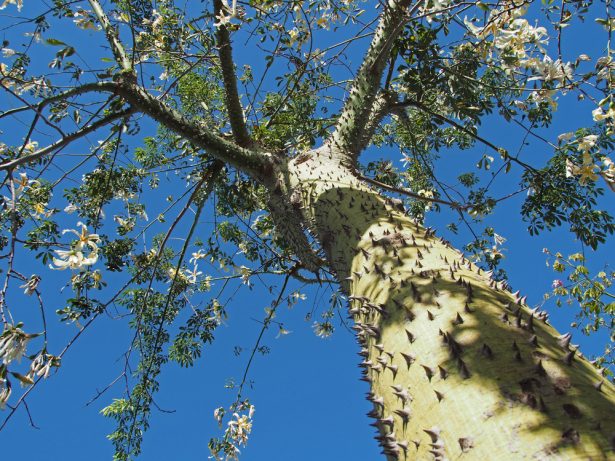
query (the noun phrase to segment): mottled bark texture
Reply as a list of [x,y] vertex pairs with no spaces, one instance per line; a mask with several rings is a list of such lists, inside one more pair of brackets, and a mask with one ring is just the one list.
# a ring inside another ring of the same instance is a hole
[[543,460],[615,460],[615,389],[570,343],[570,335],[560,335],[541,315],[533,314],[520,298],[492,280],[447,243],[407,217],[400,209],[360,181],[345,157],[326,147],[294,158],[287,167],[284,181],[307,225],[319,242],[350,300],[350,311],[359,344],[363,379],[372,386],[367,398],[374,404],[371,412],[378,439],[388,460]]

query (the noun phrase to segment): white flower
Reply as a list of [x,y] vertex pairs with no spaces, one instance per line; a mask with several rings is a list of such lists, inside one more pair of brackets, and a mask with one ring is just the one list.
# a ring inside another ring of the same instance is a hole
[[179,282],[187,283],[186,277],[182,271],[177,269],[177,267],[170,267],[167,269],[167,273],[169,277],[169,281],[172,282],[175,280]]
[[[440,11],[449,6],[450,0],[432,0],[432,4],[433,4],[431,8],[428,8],[428,6],[429,0],[426,0],[425,5],[425,11],[433,13],[436,13]],[[429,17],[428,20],[429,22]]]
[[334,329],[333,325],[329,321],[323,322],[319,322],[315,321],[312,326],[314,332],[318,337],[322,338],[326,338],[330,337],[333,333]]
[[414,160],[412,157],[405,153],[402,153],[402,159],[401,161],[404,167],[406,168],[411,164],[415,161]]
[[278,333],[275,338],[277,339],[282,336],[288,335],[289,334],[293,332],[286,329],[280,324]]
[[64,270],[69,268],[73,270],[81,269],[96,263],[98,258],[98,251],[91,251],[87,258],[82,251],[75,249],[70,250],[54,250],[58,257],[53,257],[53,264],[58,267],[54,268],[51,264],[49,267],[53,269]]
[[7,365],[14,360],[20,361],[25,352],[28,342],[37,335],[28,335],[19,328],[7,326],[0,337],[0,357],[4,365]]
[[186,270],[185,270],[184,274],[189,284],[196,284],[199,276],[202,275],[202,271],[198,271],[198,266],[196,263],[192,271]]
[[233,18],[233,14],[227,14],[225,11],[221,11],[216,17],[216,22],[214,23],[214,27],[218,28],[222,26],[225,26],[230,23],[231,19]]
[[9,382],[5,379],[0,378],[0,410],[3,410],[11,394],[11,387]]
[[70,204],[64,208],[64,212],[68,214],[70,214],[78,210],[78,207],[72,203]]
[[152,15],[155,19],[151,22],[151,26],[153,30],[159,28],[162,23],[164,18],[163,17],[156,9],[152,9]]
[[229,421],[227,431],[228,435],[236,442],[240,445],[246,445],[252,428],[252,416],[254,412],[254,406],[250,406],[249,415],[240,415],[237,413],[233,413],[233,420]]
[[506,242],[507,239],[500,235],[496,233],[494,233],[493,237],[496,245],[501,245]]
[[[61,234],[72,233],[78,236],[78,240],[71,242],[71,250],[54,250],[57,256],[53,258],[53,264],[58,267],[49,266],[51,269],[64,270],[69,268],[74,270],[95,264],[98,258],[98,248],[97,244],[100,240],[98,234],[93,234],[89,233],[86,226],[80,222],[76,224],[81,227],[81,232],[73,229],[65,229]],[[82,251],[89,250],[89,253],[86,257]]]
[[224,408],[223,407],[219,407],[214,410],[214,418],[218,423],[219,427],[222,427],[222,422],[225,412]]
[[572,177],[578,172],[578,168],[570,159],[566,159],[566,177]]
[[495,47],[501,50],[506,50],[512,53],[518,58],[522,58],[526,56],[526,45],[532,43],[542,50],[542,45],[548,44],[548,35],[545,27],[535,27],[530,25],[526,19],[517,18],[508,24],[507,28],[500,29],[496,31],[494,43]]
[[297,41],[300,36],[300,32],[299,31],[296,27],[292,29],[287,31],[290,40],[289,41],[289,46],[291,46]]
[[21,10],[23,6],[23,0],[4,0],[4,2],[0,6],[0,10],[1,10],[5,9],[8,5],[13,4],[17,6],[18,11],[22,11]]
[[[71,233],[75,234],[79,239],[72,242],[70,250],[54,250],[57,256],[53,258],[53,264],[58,267],[54,268],[51,264],[49,267],[53,269],[64,270],[68,268],[74,270],[83,268],[95,264],[98,258],[98,248],[97,244],[100,240],[99,234],[89,233],[86,226],[82,223],[78,221],[77,225],[81,227],[81,231],[70,229],[63,230],[62,234]],[[85,257],[84,250],[89,250],[89,254]]]
[[566,158],[566,177],[580,176],[579,181],[580,185],[585,185],[588,180],[595,181],[598,179],[598,175],[595,173],[596,167],[591,160],[591,156],[586,152],[583,158],[583,164],[580,166],[577,165],[570,160]]
[[19,179],[14,179],[13,181],[17,187],[14,194],[19,194],[25,190],[38,187],[41,183],[37,180],[32,180],[28,179],[27,173],[19,173]]
[[244,284],[248,286],[251,286],[250,278],[251,274],[251,270],[247,267],[243,265],[239,267],[239,271],[238,271],[241,276],[242,284]]
[[119,190],[114,192],[114,198],[119,200],[123,200],[126,201],[135,197],[136,195],[135,193],[127,190],[121,189]]
[[20,288],[24,288],[24,294],[31,295],[36,289],[41,279],[39,275],[33,274],[28,280],[25,284],[21,285]]
[[585,152],[589,151],[590,149],[594,147],[599,136],[595,135],[587,135],[579,140],[579,142],[578,147],[580,151]]
[[129,231],[133,230],[134,226],[135,226],[136,222],[134,218],[125,218],[119,215],[115,215],[113,219],[119,226],[124,228],[125,230],[129,232]]
[[603,178],[607,184],[610,189],[615,193],[615,163],[608,157],[603,157],[602,160],[604,165],[606,169],[600,172],[600,174]]
[[610,107],[608,111],[605,114],[600,107],[599,107],[592,111],[593,120],[598,122],[610,118],[614,120],[615,120],[615,107]]
[[498,249],[497,245],[493,245],[491,249],[488,249],[485,251],[491,255],[491,257],[495,258],[499,257],[500,258],[504,258],[504,256],[500,249]]
[[192,253],[192,258],[188,261],[191,263],[196,263],[196,261],[197,261],[206,257],[207,257],[207,253],[205,253],[201,250],[196,251],[198,252]]
[[571,139],[574,135],[574,133],[572,132],[561,133],[557,138],[558,142],[566,141]]
[[543,80],[546,82],[557,80],[562,82],[573,79],[573,71],[571,63],[564,63],[560,60],[552,61],[551,57],[544,55],[542,62],[535,58],[531,58],[524,62],[525,67],[532,69],[540,75],[528,79],[528,81],[537,80]]
[[32,362],[28,373],[26,377],[33,381],[36,377],[40,377],[42,376],[45,380],[49,376],[51,368],[54,364],[56,358],[51,355],[47,354],[41,352]]
[[93,251],[98,251],[98,248],[96,244],[101,240],[98,234],[90,234],[87,229],[87,226],[81,222],[76,223],[78,224],[76,225],[82,227],[80,232],[76,230],[72,229],[66,229],[62,231],[62,234],[71,233],[75,234],[79,238],[75,243],[78,250],[83,250],[87,246]]
[[[426,198],[433,198],[434,194],[432,190],[428,190],[422,189],[416,193],[420,196]],[[433,202],[429,201],[423,201],[424,204],[425,202],[425,211],[429,210]]]
[[538,106],[541,103],[545,103],[545,102],[551,106],[556,109],[558,104],[555,97],[557,93],[557,90],[547,89],[539,89],[531,92],[530,96],[527,99],[533,102]]

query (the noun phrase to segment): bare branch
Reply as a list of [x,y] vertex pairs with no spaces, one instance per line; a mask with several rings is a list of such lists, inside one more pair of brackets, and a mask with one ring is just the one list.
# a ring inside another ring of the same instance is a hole
[[7,162],[0,165],[0,171],[7,170],[12,170],[20,165],[38,160],[50,153],[69,144],[74,141],[109,124],[114,121],[128,116],[136,112],[131,107],[122,111],[108,115],[91,124],[86,126],[75,132],[66,136],[52,144],[33,153]]
[[57,94],[46,98],[37,104],[27,105],[7,110],[0,113],[0,119],[12,115],[29,110],[33,110],[38,113],[47,106],[56,102],[65,100],[78,95],[93,92],[114,92],[118,84],[108,81],[102,82],[88,83]]
[[277,298],[272,304],[272,306],[263,322],[263,327],[262,327],[245,368],[242,380],[239,386],[235,403],[236,404],[241,400],[243,388],[244,388],[251,365],[258,350],[262,339],[265,332],[268,328],[285,293],[290,277],[294,275],[297,270],[297,265],[287,272],[283,283]]
[[413,198],[427,203],[432,202],[441,204],[449,206],[454,209],[463,210],[468,207],[456,202],[443,200],[433,197],[426,197],[410,191],[406,189],[399,188],[391,186],[371,178],[364,176],[360,176],[362,180],[380,188],[399,194],[408,196]]
[[407,99],[391,107],[391,110],[399,112],[400,108],[402,111],[404,107],[413,106],[428,113],[428,114],[441,121],[446,123],[463,132],[498,153],[498,154],[530,171],[536,172],[535,168],[515,157],[508,155],[504,149],[499,147],[455,121],[436,112],[435,112],[421,102],[409,99]]
[[[213,164],[209,170],[205,172],[201,180],[195,189],[186,206],[174,223],[178,223],[184,213],[188,210],[190,205],[200,192],[201,187],[205,185],[203,192],[203,197],[196,210],[193,222],[189,229],[184,241],[176,266],[176,270],[172,279],[160,320],[157,326],[154,344],[155,351],[162,337],[163,326],[170,307],[175,285],[177,283],[178,275],[194,233],[199,223],[199,219],[207,199],[214,189],[217,178],[222,173],[224,164],[218,161]],[[138,410],[140,406],[141,396],[139,395],[135,406],[132,420],[128,434],[128,445],[130,446],[137,424]],[[147,390],[146,384],[152,371],[153,361],[148,361],[148,365],[142,376],[141,382]],[[167,232],[167,237],[171,236],[172,228]],[[153,281],[153,276],[151,277],[149,290]],[[156,265],[158,265],[160,259],[156,259]],[[137,325],[136,331],[139,335],[139,329]],[[157,255],[161,254],[162,246]]]

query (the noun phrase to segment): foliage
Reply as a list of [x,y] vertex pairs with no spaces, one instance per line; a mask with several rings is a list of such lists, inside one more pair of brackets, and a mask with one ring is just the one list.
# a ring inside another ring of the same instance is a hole
[[566,283],[560,279],[553,280],[552,287],[552,293],[545,294],[545,299],[555,298],[557,307],[561,307],[563,303],[580,307],[576,312],[577,322],[573,326],[581,328],[584,334],[588,335],[603,329],[610,335],[610,343],[606,344],[604,356],[597,358],[598,365],[606,368],[608,374],[613,374],[609,369],[615,362],[613,347],[615,328],[615,295],[612,288],[615,278],[615,272],[607,267],[593,275],[585,264],[587,259],[580,252],[565,257],[559,253],[552,254],[548,249],[543,249],[545,253],[555,260],[548,262],[556,273],[566,276]]
[[[296,158],[332,135],[343,103],[358,96],[346,94],[361,69],[362,40],[375,35],[373,26],[382,10],[358,0],[293,2],[262,0],[205,3],[137,0],[73,2],[57,0],[47,9],[33,1],[5,0],[0,7],[26,16],[6,26],[0,65],[0,85],[10,103],[0,114],[4,142],[0,144],[0,171],[4,172],[0,202],[0,244],[4,281],[0,293],[0,408],[16,404],[13,382],[32,387],[61,365],[62,349],[37,332],[37,319],[22,324],[17,306],[25,296],[43,312],[51,301],[61,303],[55,320],[76,325],[80,333],[113,308],[128,320],[135,337],[127,346],[124,371],[128,390],[102,411],[117,424],[110,437],[120,461],[139,455],[164,368],[172,361],[185,368],[196,364],[214,338],[215,329],[228,320],[233,290],[253,289],[255,278],[267,280],[272,300],[260,332],[275,326],[279,336],[290,333],[274,317],[280,303],[296,304],[304,284],[317,284],[330,292],[329,307],[305,315],[318,337],[329,337],[335,329],[335,319],[345,300],[328,266],[306,275],[300,256],[272,219],[268,187],[239,162],[222,161],[215,147],[198,144],[207,136],[190,136],[188,126],[216,136],[218,140],[279,159]],[[410,6],[408,17],[392,37],[374,99],[383,97],[386,109],[363,122],[373,126],[358,172],[403,206],[419,223],[442,218],[467,255],[499,281],[506,279],[504,237],[494,217],[503,203],[514,201],[531,236],[564,227],[584,246],[600,250],[615,230],[607,195],[615,190],[615,166],[610,156],[615,144],[615,66],[610,46],[614,23],[610,3],[605,13],[590,1],[532,3],[503,0],[494,3],[430,0]],[[550,297],[575,306],[579,327],[588,334],[604,328],[612,335],[605,355],[596,359],[605,366],[613,364],[613,272],[608,268],[591,277],[591,257],[554,254],[553,269],[567,273],[567,283],[558,281]],[[225,434],[209,442],[215,459],[235,459],[251,432],[254,407],[244,395],[247,369],[234,401],[214,414]],[[575,56],[560,45],[592,21],[606,44]],[[580,114],[572,132],[546,131],[556,123],[559,105],[576,96]],[[152,97],[161,113],[144,110],[119,89],[127,80]],[[524,137],[519,143],[486,139],[490,126],[503,132],[520,126]],[[542,140],[530,161],[522,156],[529,137]],[[250,56],[249,63],[232,62],[231,44]],[[205,214],[213,225],[193,237]],[[280,291],[268,277],[287,277]],[[259,340],[252,355],[269,351]],[[289,276],[299,287],[285,292]],[[37,353],[26,355],[26,344],[36,345]],[[155,125],[141,117],[154,114]],[[241,139],[241,125],[250,139]]]

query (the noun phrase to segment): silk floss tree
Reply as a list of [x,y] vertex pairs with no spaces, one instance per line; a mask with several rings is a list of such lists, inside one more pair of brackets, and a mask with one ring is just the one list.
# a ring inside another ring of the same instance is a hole
[[[0,401],[10,419],[32,389],[55,369],[72,342],[57,354],[50,353],[46,334],[31,333],[9,304],[14,287],[46,303],[39,284],[52,269],[69,269],[71,297],[58,313],[62,320],[89,327],[111,304],[129,313],[135,334],[130,360],[136,360],[130,392],[103,410],[118,426],[110,436],[119,460],[138,455],[163,364],[172,361],[191,366],[228,313],[217,296],[205,297],[214,282],[249,284],[254,275],[278,275],[283,287],[263,323],[263,331],[272,326],[277,305],[302,296],[285,292],[290,281],[339,283],[360,348],[362,379],[368,383],[375,435],[386,459],[612,459],[615,455],[615,389],[608,378],[609,352],[591,364],[571,342],[571,333],[560,334],[551,326],[546,312],[530,308],[524,295],[511,291],[501,264],[503,239],[489,226],[460,252],[423,222],[428,212],[448,212],[471,232],[504,201],[524,192],[520,212],[532,235],[566,224],[581,244],[597,249],[615,229],[610,213],[600,208],[599,196],[615,190],[615,166],[609,156],[615,127],[614,69],[609,38],[613,28],[612,7],[584,2],[536,5],[521,1],[475,2],[390,0],[386,2],[295,2],[259,1],[188,5],[172,1],[120,0],[110,3],[56,1],[49,10],[36,11],[38,4],[6,0],[0,7],[31,15],[6,27],[7,34],[28,32],[29,42],[17,48],[7,39],[0,65],[2,89],[11,106],[0,114],[6,126],[18,116],[32,118],[17,138],[2,145],[4,282],[0,306],[4,328],[0,341]],[[580,253],[568,258],[548,251],[554,270],[570,273],[567,282],[554,283],[552,297],[578,300],[580,320],[587,331],[613,327],[612,272],[591,276]],[[210,451],[215,459],[235,459],[250,435],[254,408],[244,396],[245,375],[233,406],[216,410],[215,419],[228,425],[223,436],[210,440]],[[499,118],[540,141],[545,159],[529,162],[479,133],[479,123]],[[571,132],[544,135],[560,102],[575,96],[594,123]],[[606,42],[603,56],[569,56],[564,45],[568,28],[597,27]],[[473,171],[458,171],[458,187],[441,180],[447,148],[485,151]],[[168,196],[168,206],[146,199],[158,193],[162,176],[171,172],[187,185],[179,197]],[[33,251],[44,266],[30,277],[19,270],[20,255]],[[92,134],[103,137],[82,158],[63,155],[71,145],[83,146]],[[200,235],[199,218],[210,211],[221,218],[212,235]],[[490,185],[508,174],[518,186],[493,198]],[[156,123],[156,132],[132,147],[147,119]],[[207,261],[232,269],[225,274],[203,274]],[[60,230],[73,212],[79,215],[81,230]],[[235,43],[248,44],[250,62],[232,51]],[[127,276],[119,287],[108,283],[112,271]],[[403,167],[389,159],[392,145],[402,155]],[[325,336],[333,326],[327,321],[315,324],[318,333]],[[101,55],[83,52],[90,44],[105,45]],[[26,356],[26,345],[43,342],[37,354]],[[181,248],[172,248],[171,237],[183,230]],[[28,387],[22,397],[14,397],[15,381]],[[150,226],[158,234],[139,247]],[[16,361],[25,355],[31,363],[25,372]],[[193,308],[187,321],[174,330],[186,309]],[[195,220],[187,226],[181,223],[190,210]],[[360,155],[383,157],[365,164]],[[101,57],[108,67],[94,71]],[[69,205],[57,209],[60,194]],[[193,306],[191,298],[209,299]]]

